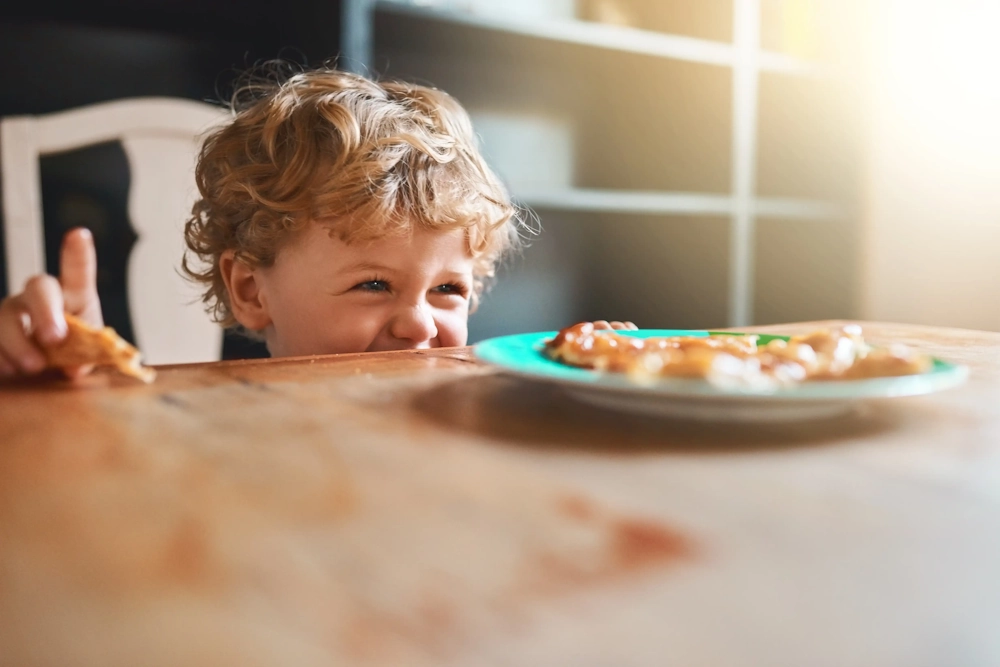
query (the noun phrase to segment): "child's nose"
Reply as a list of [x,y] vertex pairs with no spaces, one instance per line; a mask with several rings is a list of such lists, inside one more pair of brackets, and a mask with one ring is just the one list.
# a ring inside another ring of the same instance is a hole
[[400,309],[394,317],[390,331],[395,338],[409,340],[415,343],[423,343],[431,340],[437,336],[438,332],[431,310],[426,302],[418,304],[411,304]]

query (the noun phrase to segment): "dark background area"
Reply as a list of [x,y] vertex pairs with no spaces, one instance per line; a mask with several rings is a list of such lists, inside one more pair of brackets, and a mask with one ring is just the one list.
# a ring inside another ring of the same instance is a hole
[[[0,14],[0,115],[45,113],[124,97],[165,96],[224,103],[237,74],[260,61],[279,57],[306,65],[317,64],[338,54],[340,3],[333,1],[289,0],[279,3],[256,0],[99,0],[91,2],[4,2]],[[99,289],[107,323],[133,341],[126,303],[126,258],[135,238],[127,219],[128,166],[123,151],[117,142],[42,158],[41,170],[48,271],[57,272],[59,240],[66,229],[83,224],[94,232],[99,259]],[[224,357],[263,356],[261,345],[230,335],[225,342]],[[0,296],[21,287],[6,285],[3,242],[0,236]]]

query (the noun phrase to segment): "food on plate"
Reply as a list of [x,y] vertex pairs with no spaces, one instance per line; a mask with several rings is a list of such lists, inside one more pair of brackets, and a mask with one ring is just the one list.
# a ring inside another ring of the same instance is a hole
[[142,365],[140,352],[117,334],[111,327],[95,328],[71,314],[65,314],[68,331],[66,338],[59,344],[44,350],[48,366],[60,368],[89,365],[112,366],[122,373],[147,383],[152,382],[156,375],[153,369]]
[[660,378],[694,378],[707,380],[717,385],[730,385],[772,387],[819,380],[850,380],[908,375],[926,372],[934,365],[931,357],[905,345],[898,344],[885,347],[873,347],[864,340],[860,326],[851,324],[760,344],[758,335],[713,334],[708,336],[679,336],[639,338],[612,331],[596,329],[592,322],[584,322],[565,328],[545,344],[544,352],[552,359],[572,366],[612,373],[622,373],[640,383],[647,383]]

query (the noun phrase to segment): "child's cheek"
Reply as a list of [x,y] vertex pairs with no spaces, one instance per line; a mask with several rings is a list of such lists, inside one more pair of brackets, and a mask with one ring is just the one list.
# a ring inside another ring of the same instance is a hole
[[438,329],[438,338],[442,347],[462,346],[466,344],[468,335],[468,312],[466,308],[459,312],[455,312],[447,313],[443,318],[439,320]]

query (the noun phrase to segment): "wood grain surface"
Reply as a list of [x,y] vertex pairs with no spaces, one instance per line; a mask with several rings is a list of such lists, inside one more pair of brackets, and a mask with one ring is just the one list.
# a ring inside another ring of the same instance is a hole
[[[577,404],[554,386],[515,379],[475,362],[468,348],[160,367],[152,386],[104,373],[73,382],[51,377],[0,384],[0,665],[1000,665],[1000,334],[862,322],[875,342],[903,341],[972,368],[967,385],[935,396],[872,402],[845,419],[782,426],[724,427],[627,415]],[[832,323],[797,323],[767,329],[791,334]]]

